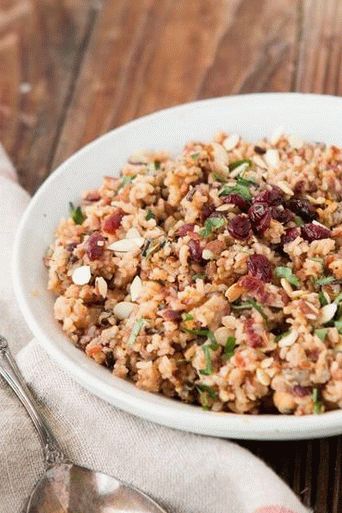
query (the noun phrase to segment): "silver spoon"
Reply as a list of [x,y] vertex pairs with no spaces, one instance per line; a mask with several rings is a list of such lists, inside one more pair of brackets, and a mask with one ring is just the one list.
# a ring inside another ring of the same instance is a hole
[[100,472],[96,472],[74,464],[65,457],[49,428],[35,406],[33,398],[9,350],[7,340],[0,335],[0,374],[11,387],[26,409],[39,435],[43,447],[46,471],[34,488],[22,512],[25,513],[167,513],[162,508],[146,495],[133,487],[125,484],[112,477]]

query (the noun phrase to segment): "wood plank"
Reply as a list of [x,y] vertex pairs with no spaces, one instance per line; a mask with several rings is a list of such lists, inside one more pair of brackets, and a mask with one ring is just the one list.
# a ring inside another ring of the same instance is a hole
[[0,3],[0,67],[2,71],[0,75],[0,139],[16,165],[23,185],[30,191],[34,190],[46,175],[63,116],[63,112],[77,68],[95,12],[93,3],[87,0],[66,0],[58,2],[54,0],[7,0]]
[[87,57],[81,72],[53,164],[55,166],[77,149],[100,134],[130,119],[161,108],[201,97],[229,94],[240,91],[261,90],[267,81],[267,87],[279,90],[289,87],[291,83],[296,39],[297,0],[280,0],[276,2],[253,0],[188,0],[184,2],[171,2],[167,0],[143,0],[139,2],[128,2],[124,0],[109,0],[97,21]]

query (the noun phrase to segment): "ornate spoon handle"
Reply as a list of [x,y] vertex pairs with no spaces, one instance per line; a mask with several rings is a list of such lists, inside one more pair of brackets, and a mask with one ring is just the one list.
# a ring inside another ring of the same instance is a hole
[[40,414],[36,406],[32,395],[27,386],[15,361],[10,352],[7,340],[0,335],[0,374],[11,388],[24,406],[32,421],[39,435],[44,452],[45,462],[47,467],[56,464],[63,463],[67,461],[58,444],[45,421]]

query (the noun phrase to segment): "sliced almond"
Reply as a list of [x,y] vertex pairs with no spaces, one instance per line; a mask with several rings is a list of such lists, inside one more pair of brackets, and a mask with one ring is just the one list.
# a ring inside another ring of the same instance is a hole
[[205,249],[202,252],[202,258],[205,260],[210,260],[214,257],[214,253],[211,250]]
[[137,301],[137,300],[140,296],[143,290],[143,287],[142,282],[139,276],[135,276],[135,277],[132,282],[130,288],[130,292],[131,298],[133,302]]
[[271,380],[269,375],[262,369],[258,368],[256,371],[256,377],[259,382],[260,383],[265,386],[271,385],[270,384]]
[[288,141],[292,149],[299,149],[303,147],[304,143],[304,141],[299,137],[295,135],[289,135],[288,137]]
[[230,134],[223,142],[223,144],[224,148],[228,151],[230,151],[236,147],[240,139],[240,136],[237,134]]
[[276,168],[279,166],[280,160],[278,150],[274,149],[268,149],[265,154],[264,157],[264,159],[268,166],[273,167],[271,168]]
[[226,151],[223,147],[223,146],[217,143],[213,142],[211,145],[213,149],[213,156],[215,163],[218,167],[218,169],[226,171],[228,171],[227,167],[229,162],[228,155]]
[[291,189],[289,185],[286,181],[281,180],[276,183],[276,184],[284,193],[290,196],[293,196],[294,194],[293,190]]
[[233,302],[237,300],[242,294],[242,293],[246,290],[237,283],[235,283],[229,287],[226,292],[225,295],[230,302]]
[[137,238],[127,239],[122,239],[115,242],[108,246],[108,249],[113,251],[126,253],[124,252],[130,252],[135,251],[143,246],[145,239],[141,237]]
[[296,341],[299,335],[299,334],[296,330],[292,330],[289,334],[285,336],[280,339],[278,344],[280,348],[287,347],[288,347],[294,344]]
[[245,170],[249,168],[249,163],[245,162],[244,162],[234,169],[230,174],[231,178],[235,178],[245,171]]
[[90,266],[86,265],[77,268],[73,271],[72,276],[72,280],[74,284],[79,285],[84,285],[90,282],[91,276]]
[[137,229],[133,227],[128,230],[126,234],[126,239],[131,239],[140,238],[140,234],[138,230]]
[[281,278],[280,282],[282,287],[290,298],[292,297],[294,291],[293,290],[290,284],[285,278]]
[[232,206],[232,204],[223,204],[216,208],[216,211],[220,212],[225,211],[231,210]]
[[270,138],[270,141],[272,145],[276,145],[278,143],[282,136],[284,132],[284,131],[283,127],[280,126],[275,129]]
[[319,319],[322,324],[324,324],[330,321],[335,316],[338,306],[336,303],[330,303],[330,304],[323,306],[320,311],[320,315]]
[[130,315],[134,309],[135,305],[131,302],[123,301],[124,302],[117,303],[114,308],[113,311],[114,315],[120,320],[127,319]]
[[108,287],[107,283],[103,277],[97,277],[95,280],[95,284],[100,295],[104,298],[106,298],[108,289]]
[[255,164],[263,169],[267,169],[267,165],[263,159],[260,155],[256,155],[252,157]]

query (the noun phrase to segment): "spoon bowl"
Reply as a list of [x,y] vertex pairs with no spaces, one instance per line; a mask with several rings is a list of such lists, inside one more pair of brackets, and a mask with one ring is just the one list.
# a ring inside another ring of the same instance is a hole
[[38,432],[43,449],[46,469],[44,474],[39,480],[30,495],[23,513],[167,513],[158,504],[142,492],[130,485],[123,483],[114,477],[73,464],[65,456],[45,420],[38,411],[32,395],[25,382],[15,361],[10,352],[7,340],[0,335],[0,374],[15,393],[25,408]]

